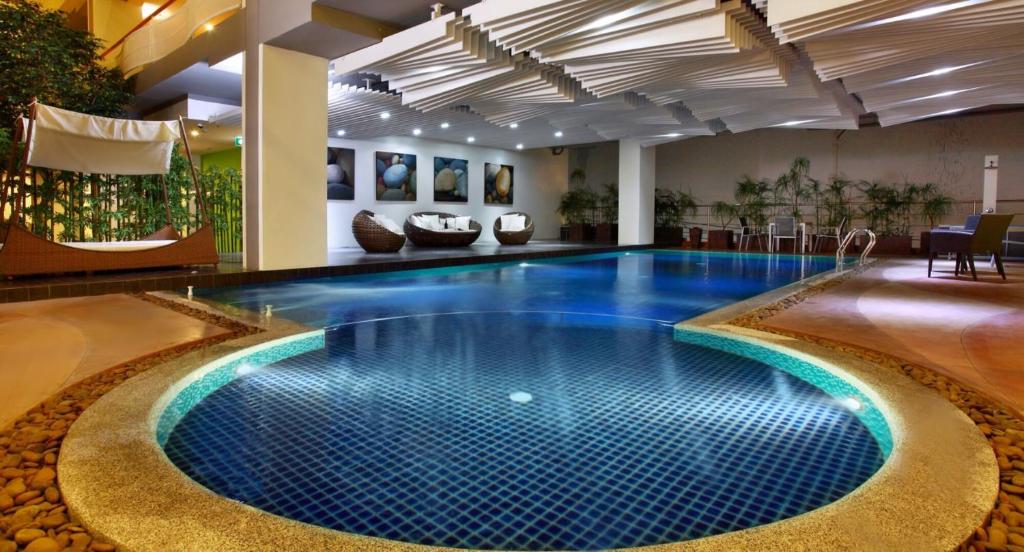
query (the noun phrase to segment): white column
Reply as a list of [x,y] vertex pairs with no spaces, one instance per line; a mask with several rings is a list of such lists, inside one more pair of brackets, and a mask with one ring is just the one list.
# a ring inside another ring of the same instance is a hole
[[655,147],[642,147],[637,140],[625,139],[619,141],[619,228],[618,233],[620,245],[652,244],[654,236]]
[[983,212],[997,212],[998,180],[998,155],[985,155],[985,161],[983,191]]
[[327,263],[326,223],[326,193],[327,59],[262,44],[246,49],[247,57],[257,55],[256,61],[247,59],[246,69],[254,68],[256,74],[245,77],[245,206],[246,268],[261,270],[323,266]]

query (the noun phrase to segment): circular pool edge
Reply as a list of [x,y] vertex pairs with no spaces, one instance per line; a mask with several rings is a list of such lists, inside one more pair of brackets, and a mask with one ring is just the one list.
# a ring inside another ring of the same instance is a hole
[[[61,486],[72,513],[93,531],[126,550],[175,549],[251,550],[272,547],[282,550],[454,550],[344,533],[283,518],[217,495],[193,481],[169,461],[155,437],[164,408],[188,386],[238,358],[256,354],[272,354],[283,343],[309,345],[323,339],[323,331],[298,332],[291,326],[251,336],[178,359],[139,375],[101,398],[74,423],[65,441],[60,460]],[[865,392],[884,415],[895,445],[886,461],[876,473],[853,492],[832,503],[800,515],[753,528],[676,543],[641,547],[646,551],[754,548],[767,550],[799,547],[850,548],[870,543],[907,548],[950,549],[966,538],[988,511],[996,495],[997,468],[989,446],[970,420],[951,404],[910,380],[853,358],[805,342],[749,331],[739,332],[680,325],[675,331],[696,332],[763,347],[829,371]]]

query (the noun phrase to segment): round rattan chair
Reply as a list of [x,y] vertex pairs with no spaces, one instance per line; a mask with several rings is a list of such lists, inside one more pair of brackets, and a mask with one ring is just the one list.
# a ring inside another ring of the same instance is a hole
[[420,212],[411,214],[404,223],[404,230],[410,241],[417,246],[422,247],[463,247],[468,246],[477,240],[482,231],[482,226],[475,220],[470,221],[470,231],[452,232],[444,232],[434,231],[419,227],[411,222],[411,216],[430,215],[437,215],[442,219],[453,218],[457,215],[440,212]]
[[522,245],[527,243],[531,238],[534,232],[534,226],[532,218],[529,214],[521,212],[509,212],[504,215],[520,215],[525,217],[525,224],[523,230],[506,232],[501,230],[501,216],[497,217],[493,224],[493,233],[498,242],[504,245]]
[[374,212],[363,210],[355,215],[352,222],[352,231],[356,240],[365,251],[372,253],[389,253],[396,252],[404,246],[406,241],[406,236],[392,232],[372,219]]

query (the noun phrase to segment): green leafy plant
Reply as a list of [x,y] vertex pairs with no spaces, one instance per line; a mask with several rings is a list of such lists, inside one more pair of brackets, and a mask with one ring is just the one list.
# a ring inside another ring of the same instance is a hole
[[589,208],[590,199],[588,194],[589,190],[584,188],[574,188],[562,194],[556,212],[563,217],[566,223],[571,224],[582,224],[586,222]]
[[830,179],[828,185],[820,191],[820,208],[825,210],[824,226],[836,228],[844,222],[852,222],[854,214],[849,191],[853,186],[853,182],[840,175],[833,175]]
[[770,183],[767,179],[755,180],[748,175],[744,175],[741,179],[736,182],[734,197],[738,205],[737,210],[737,216],[746,218],[749,225],[762,228],[768,224],[768,211],[771,207],[769,196],[772,188]]
[[912,208],[917,198],[920,189],[917,185],[910,183],[905,183],[901,186],[891,185],[884,185],[877,181],[871,182],[862,181],[859,187],[864,196],[865,202],[861,209],[861,214],[865,219],[870,229],[880,236],[909,236],[910,232]]
[[806,157],[798,157],[793,160],[788,170],[775,180],[773,190],[776,203],[786,205],[787,215],[791,215],[799,219],[803,217],[799,207],[801,202],[809,198],[811,193],[810,187],[810,180],[808,176],[810,163]]
[[715,201],[711,207],[711,214],[715,217],[719,227],[722,230],[727,230],[732,221],[737,217],[739,210],[737,205],[723,201]]
[[609,224],[616,224],[618,220],[619,193],[617,184],[613,182],[604,184],[604,193],[599,196],[598,200],[598,204],[602,222]]
[[30,0],[4,0],[0,5],[0,72],[0,126],[12,128],[16,116],[26,113],[33,97],[46,104],[91,114],[111,116],[121,115],[125,106],[131,99],[131,84],[124,79],[120,70],[105,67],[99,63],[98,50],[102,43],[88,32],[71,28],[67,24],[67,16],[63,11],[45,9]]
[[920,207],[919,216],[928,222],[929,228],[934,228],[939,220],[948,215],[952,212],[953,204],[953,198],[947,195],[943,194],[936,184],[932,183],[926,183],[918,189],[918,198]]

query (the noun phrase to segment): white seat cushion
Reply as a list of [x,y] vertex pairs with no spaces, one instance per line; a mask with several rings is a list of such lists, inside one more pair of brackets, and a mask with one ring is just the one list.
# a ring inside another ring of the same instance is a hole
[[444,229],[444,225],[439,216],[437,215],[413,215],[412,217],[413,224],[424,229],[434,231],[440,231]]
[[380,214],[375,214],[370,218],[376,223],[391,232],[398,235],[404,235],[404,233],[400,227],[392,220],[388,217]]
[[61,245],[83,250],[98,251],[125,252],[152,249],[176,243],[176,240],[137,240],[133,241],[99,242],[61,242]]
[[517,232],[525,229],[526,216],[516,214],[500,215],[500,230],[507,232]]

